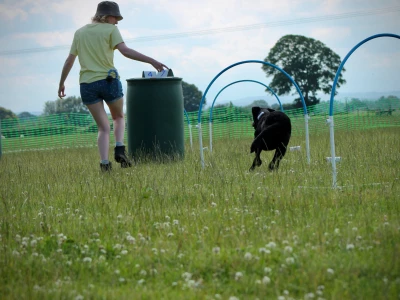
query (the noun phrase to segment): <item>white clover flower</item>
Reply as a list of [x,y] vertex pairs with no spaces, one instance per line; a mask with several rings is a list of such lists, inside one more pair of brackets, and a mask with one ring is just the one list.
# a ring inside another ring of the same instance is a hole
[[287,258],[286,259],[286,263],[289,264],[293,264],[295,261],[293,257],[289,257]]
[[167,216],[165,216],[166,220],[168,220],[169,222],[170,218],[167,214]]
[[271,273],[272,271],[272,269],[268,267],[265,267],[264,269],[264,273]]
[[335,234],[340,234],[340,231],[337,227],[334,231]]
[[259,248],[259,253],[268,254],[270,254],[272,252],[268,249],[264,248]]
[[182,275],[182,278],[186,281],[190,280],[192,278],[192,274],[188,272],[184,272]]
[[220,252],[220,247],[214,247],[212,250],[213,253],[215,254],[219,254]]
[[115,244],[113,248],[119,250],[123,247],[121,246],[123,245],[117,244],[116,245]]
[[100,252],[104,254],[108,253],[107,252],[105,249],[101,249]]
[[120,269],[119,271],[118,269],[113,272],[118,275],[119,273],[120,275]]
[[187,283],[186,281],[187,287],[192,288],[196,287],[196,281],[191,279],[192,280],[188,280]]
[[185,255],[182,253],[180,253],[176,256],[180,259]]
[[179,220],[173,220],[173,225],[179,225]]
[[286,299],[285,296],[278,296],[278,298],[276,299],[281,300],[285,300]]
[[221,295],[220,294],[216,294],[213,296],[217,299],[222,299]]
[[352,244],[347,244],[346,248],[347,250],[351,250],[355,248],[356,247]]
[[212,202],[211,205],[212,207],[216,207],[218,205],[214,202]]
[[130,244],[134,244],[136,241],[136,239],[130,235],[129,234],[126,238],[126,239]]
[[140,280],[139,279],[137,283],[139,284],[137,285],[143,285],[145,283],[145,279],[141,279]]
[[328,273],[333,275],[334,274],[334,270],[330,268],[328,268],[327,271]]
[[175,235],[171,232],[167,234],[167,237],[173,237]]
[[284,290],[283,293],[283,294],[287,296],[288,294],[289,296],[289,291],[288,290]]
[[153,275],[157,275],[158,273],[157,269],[154,268],[150,270],[150,274]]
[[359,229],[357,227],[353,227],[352,229],[353,231],[357,231]]
[[141,270],[139,274],[142,276],[146,276],[147,275],[147,271],[145,270]]
[[122,219],[123,217],[120,213],[117,217],[117,219]]
[[95,232],[91,235],[93,235],[93,237],[98,238],[100,236],[99,233]]
[[128,251],[126,250],[122,250],[121,253],[123,255],[127,255],[128,253]]
[[283,239],[282,244],[289,244],[289,241],[285,240],[284,241]]
[[287,246],[284,248],[284,252],[288,253],[292,253],[293,252],[293,248],[289,246]]
[[37,243],[37,240],[31,240],[30,244],[32,248],[36,247]]
[[83,262],[91,263],[92,262],[92,258],[88,257],[84,257],[86,258],[83,258]]
[[250,252],[246,252],[244,256],[244,259],[247,260],[251,260],[252,258],[252,254]]
[[316,296],[312,293],[308,293],[305,295],[305,299],[312,299]]
[[269,284],[271,281],[271,280],[268,276],[264,276],[262,280],[262,283],[265,285]]
[[119,278],[119,282],[125,282],[125,278],[121,277]]
[[268,248],[276,248],[276,243],[272,242],[270,242],[265,246]]
[[230,296],[229,299],[230,300],[238,300],[240,299],[234,296]]
[[20,256],[20,253],[18,251],[14,250],[12,251],[12,255],[16,256]]
[[280,211],[279,210],[275,210],[275,214],[278,215],[280,215]]
[[173,282],[172,285],[174,287],[178,285],[178,283],[177,282]]
[[105,261],[106,260],[105,256],[101,255],[99,257],[100,262],[101,261]]
[[75,298],[75,300],[83,300],[84,298],[85,297],[81,295],[77,295]]
[[244,275],[240,272],[236,272],[235,275],[235,279],[236,281],[240,280],[243,276]]

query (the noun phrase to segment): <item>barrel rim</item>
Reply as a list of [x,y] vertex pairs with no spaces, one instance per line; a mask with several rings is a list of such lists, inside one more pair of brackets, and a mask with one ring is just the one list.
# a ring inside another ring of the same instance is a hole
[[147,81],[151,82],[158,81],[179,81],[183,79],[179,77],[165,77],[163,78],[134,78],[126,79],[127,82],[140,81]]

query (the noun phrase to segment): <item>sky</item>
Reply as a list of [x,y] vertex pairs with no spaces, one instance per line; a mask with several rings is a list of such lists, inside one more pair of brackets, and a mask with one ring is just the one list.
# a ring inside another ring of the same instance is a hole
[[[118,4],[124,19],[117,25],[128,47],[160,61],[172,69],[175,76],[195,85],[204,93],[212,80],[224,69],[235,63],[248,60],[263,60],[281,37],[290,34],[301,35],[319,40],[339,55],[343,59],[358,43],[375,34],[388,33],[400,35],[400,0],[225,0],[119,0]],[[42,112],[46,101],[56,101],[61,71],[69,52],[74,33],[77,29],[91,22],[99,1],[85,0],[0,0],[0,16],[2,23],[0,30],[0,105],[15,112]],[[357,49],[346,62],[343,77],[348,82],[337,90],[338,94],[335,98],[339,100],[347,95],[354,95],[373,92],[384,95],[400,89],[400,40],[396,38],[382,37],[368,41]],[[269,105],[276,104],[276,98],[265,93],[265,87],[255,83],[239,83],[228,88],[215,98],[219,91],[228,84],[238,80],[256,80],[268,85],[273,78],[267,78],[259,63],[248,63],[234,67],[225,72],[209,87],[206,97],[208,105],[226,103],[231,101],[235,104],[246,98],[265,96]],[[141,77],[142,71],[154,71],[151,65],[127,59],[115,50],[114,63],[120,74],[125,96],[127,90],[126,79]],[[65,83],[67,96],[79,96],[79,63],[77,59]],[[283,103],[292,102],[296,94],[280,98]],[[330,95],[318,94],[322,100],[329,100]]]

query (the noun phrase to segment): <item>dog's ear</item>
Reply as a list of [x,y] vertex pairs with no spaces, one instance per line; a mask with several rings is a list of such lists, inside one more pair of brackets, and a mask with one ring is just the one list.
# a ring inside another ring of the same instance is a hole
[[270,112],[274,112],[276,110],[269,108],[266,109]]
[[257,106],[258,107],[252,107],[252,110],[253,120],[256,120],[261,110],[261,108]]

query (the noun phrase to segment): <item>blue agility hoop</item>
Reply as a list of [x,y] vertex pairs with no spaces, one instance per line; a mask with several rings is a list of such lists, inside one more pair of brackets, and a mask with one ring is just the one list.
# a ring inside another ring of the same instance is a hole
[[202,136],[201,119],[202,107],[209,89],[216,80],[221,75],[228,70],[234,67],[242,64],[253,63],[257,63],[270,66],[278,70],[284,74],[294,85],[296,89],[300,96],[303,106],[305,121],[306,139],[307,159],[309,164],[310,162],[309,139],[308,120],[309,118],[304,98],[299,87],[289,74],[288,74],[282,69],[277,66],[267,62],[258,60],[248,60],[244,61],[238,62],[227,67],[217,74],[209,84],[206,89],[201,100],[199,108],[198,117],[199,140],[200,148],[200,156],[201,164],[203,168],[205,164],[204,159]]
[[383,33],[381,34],[377,34],[369,37],[363,40],[353,47],[349,53],[345,57],[339,66],[335,76],[333,84],[330,98],[329,113],[329,118],[327,122],[330,128],[330,136],[331,156],[330,160],[332,165],[332,184],[333,188],[337,188],[337,180],[336,157],[335,151],[334,134],[334,130],[333,109],[333,105],[336,88],[339,78],[341,72],[346,62],[353,52],[357,49],[362,45],[370,40],[381,37],[391,37],[395,38],[400,39],[399,35],[388,33]]

